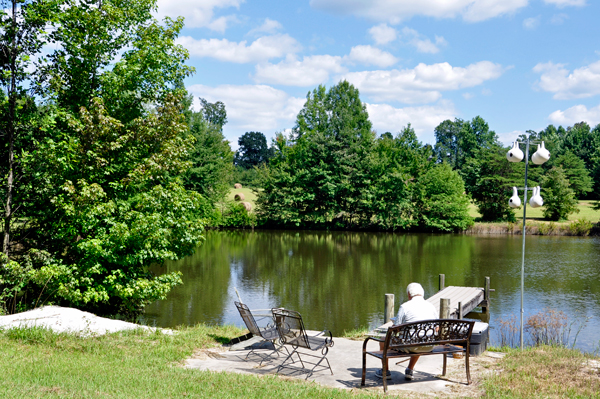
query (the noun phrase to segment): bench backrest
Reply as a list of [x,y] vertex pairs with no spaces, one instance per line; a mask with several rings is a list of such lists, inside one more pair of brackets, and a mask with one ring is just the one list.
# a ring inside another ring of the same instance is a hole
[[465,344],[469,342],[475,322],[459,319],[432,319],[392,326],[388,329],[384,345],[384,350],[393,350],[397,347],[405,348],[409,347],[429,345],[454,344]]
[[272,310],[274,320],[281,339],[284,344],[303,347],[312,350],[300,313],[292,310],[276,308]]

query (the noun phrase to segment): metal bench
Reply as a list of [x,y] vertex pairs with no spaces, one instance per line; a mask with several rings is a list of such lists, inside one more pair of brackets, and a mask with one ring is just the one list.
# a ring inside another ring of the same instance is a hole
[[262,359],[259,364],[262,365],[262,361],[269,360],[275,353],[279,357],[279,352],[283,347],[289,355],[289,351],[281,345],[278,348],[277,344],[280,340],[280,336],[276,327],[272,323],[272,318],[270,318],[271,323],[263,328],[259,327],[250,309],[243,303],[235,301],[235,304],[246,326],[252,335],[261,337],[264,340],[260,343],[262,345],[268,342],[272,344],[275,349],[267,355],[256,352],[253,348],[246,356],[246,360],[251,354],[255,354]]
[[[283,344],[292,346],[293,350],[279,367],[277,371],[278,374],[290,358],[293,362],[292,355],[297,354],[303,369],[308,370],[306,378],[312,375],[315,369],[325,360],[329,369],[333,376],[333,372],[327,358],[328,349],[333,346],[333,338],[330,331],[324,330],[310,337],[305,330],[301,315],[296,311],[278,308],[279,309],[272,309],[274,320]],[[303,351],[301,355],[317,358],[318,362],[312,363],[307,361],[300,356],[299,348],[307,349],[313,352],[320,351],[321,355],[316,355]],[[304,364],[305,362],[314,366],[309,371]]]
[[[467,379],[467,384],[471,383],[469,368],[470,338],[473,330],[474,322],[470,321],[453,319],[433,319],[391,326],[387,331],[385,338],[369,337],[364,340],[362,355],[363,362],[361,386],[365,386],[366,368],[366,356],[370,355],[382,360],[383,375],[386,376],[388,359],[408,357],[415,355],[443,355],[443,371],[442,375],[446,375],[446,354],[457,353],[465,353],[465,363]],[[373,351],[367,351],[367,344],[370,340],[383,343],[383,350]],[[412,347],[433,346],[433,350],[429,352],[407,353]],[[387,391],[387,379],[383,378],[384,393]]]

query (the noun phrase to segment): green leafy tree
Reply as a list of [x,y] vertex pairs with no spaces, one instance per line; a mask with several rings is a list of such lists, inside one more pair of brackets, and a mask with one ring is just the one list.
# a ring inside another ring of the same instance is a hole
[[524,174],[524,162],[516,163],[508,162],[506,158],[506,148],[496,145],[489,149],[480,149],[474,152],[473,156],[467,160],[461,171],[465,183],[465,187],[477,207],[483,221],[515,221],[515,213],[508,203],[509,199],[512,195],[511,187],[522,185],[521,179]]
[[181,283],[180,275],[174,272],[155,277],[148,270],[149,265],[189,255],[200,240],[207,204],[199,194],[184,189],[178,178],[190,165],[186,160],[192,148],[192,140],[183,136],[186,129],[176,100],[168,101],[152,115],[134,120],[126,128],[119,120],[109,117],[101,99],[95,99],[89,109],[83,108],[79,119],[69,118],[67,122],[74,132],[57,141],[49,138],[40,143],[38,149],[27,158],[27,166],[32,172],[31,185],[44,194],[33,198],[27,214],[31,219],[31,228],[25,241],[26,247],[42,249],[47,254],[45,266],[53,277],[46,283],[50,301],[72,305],[104,314],[117,312],[127,315],[137,315],[147,303],[163,298],[173,286]]
[[455,169],[460,169],[465,162],[474,155],[478,149],[489,148],[497,143],[497,136],[494,131],[489,130],[489,126],[482,117],[478,116],[469,121],[456,118],[455,121],[446,120],[439,124],[434,131],[436,139],[435,152],[439,162],[447,162]]
[[417,211],[416,215],[419,228],[428,231],[439,231],[443,232],[460,231],[467,229],[474,223],[468,212],[469,199],[464,190],[464,183],[458,172],[454,171],[448,163],[437,164],[420,177],[417,186],[417,194],[415,200]]
[[[10,276],[24,275],[19,284],[0,286],[1,297],[11,291],[13,300],[5,309],[12,311],[47,301],[93,310],[99,313],[135,315],[149,302],[164,297],[171,288],[181,282],[179,274],[152,275],[147,267],[170,259],[178,259],[190,253],[201,239],[203,222],[209,215],[211,206],[203,196],[183,188],[181,176],[191,165],[189,161],[193,141],[182,118],[183,78],[194,70],[184,65],[188,52],[174,42],[182,26],[182,19],[166,21],[161,25],[151,17],[155,1],[86,0],[65,2],[31,1],[22,7],[17,21],[31,23],[32,46],[17,58],[25,62],[13,70],[22,75],[21,82],[34,85],[36,96],[25,97],[21,88],[13,114],[20,125],[28,127],[3,151],[16,153],[17,139],[28,145],[19,149],[18,166],[20,172],[15,207],[19,209],[21,234],[8,236],[19,250],[3,258],[1,282],[17,281]],[[54,50],[31,65],[26,63],[28,57],[39,55],[41,39],[45,30]],[[10,99],[2,98],[3,110],[10,110]],[[1,21],[14,25],[4,12]],[[3,173],[12,167],[2,162]],[[46,14],[42,13],[50,3],[54,5]]]
[[235,156],[235,164],[244,169],[249,169],[264,163],[268,162],[271,155],[271,151],[268,147],[266,138],[262,132],[245,132],[238,140],[239,148]]
[[383,136],[376,142],[371,173],[372,173],[371,181],[373,182],[372,221],[379,228],[385,230],[407,230],[416,225],[416,211],[413,201],[415,186],[415,177],[427,172],[433,165],[430,160],[432,153],[429,147],[424,147],[418,140],[413,128],[409,124],[395,137]]
[[345,80],[327,90],[322,85],[307,95],[307,101],[298,115],[293,138],[289,139],[281,135],[277,136],[275,154],[268,168],[263,168],[262,191],[258,193],[259,217],[277,225],[313,227],[355,227],[370,223],[371,214],[368,210],[372,200],[370,169],[374,139],[365,105],[360,100],[358,90]]
[[3,219],[3,244],[2,251],[8,259],[12,246],[12,235],[13,221],[20,207],[22,174],[20,156],[32,150],[32,138],[43,132],[43,121],[31,92],[32,69],[33,65],[32,59],[39,55],[43,46],[47,39],[46,27],[57,12],[60,2],[40,0],[34,1],[11,0],[0,2],[0,65],[2,69],[0,76],[0,84],[4,89],[0,94],[0,134],[2,138],[0,146],[0,174],[3,178],[2,190],[0,194],[4,208]]
[[213,203],[220,201],[228,194],[233,167],[233,153],[228,142],[223,135],[222,129],[227,120],[224,104],[220,102],[212,104],[203,99],[200,99],[203,107],[201,112],[190,112],[188,116],[189,131],[195,140],[194,149],[191,153],[192,166],[185,174],[185,185],[187,189],[193,190],[201,194]]
[[574,191],[576,198],[584,197],[586,193],[593,191],[593,181],[588,170],[587,169],[583,160],[576,156],[571,150],[567,149],[564,153],[552,161],[552,165],[560,167],[563,171],[570,184],[570,188]]
[[576,199],[574,190],[570,188],[569,182],[562,168],[555,166],[546,173],[542,180],[542,195],[544,202],[544,209],[543,213],[545,219],[555,221],[566,220],[570,214],[579,212],[578,203]]

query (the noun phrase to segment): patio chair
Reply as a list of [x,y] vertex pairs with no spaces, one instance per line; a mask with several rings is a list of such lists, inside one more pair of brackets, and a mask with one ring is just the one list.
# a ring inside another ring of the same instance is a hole
[[[334,344],[332,335],[330,331],[324,330],[314,335],[310,336],[306,332],[301,315],[295,311],[280,308],[278,309],[272,309],[273,317],[283,344],[292,346],[293,350],[279,367],[277,373],[280,371],[289,360],[293,361],[292,356],[296,353],[304,370],[308,370],[306,378],[310,377],[318,366],[325,360],[327,367],[321,366],[325,369],[328,368],[333,376],[333,372],[327,357],[328,349]],[[303,348],[313,352],[320,351],[320,356],[302,351],[303,359],[298,348]],[[313,363],[306,361],[306,356],[318,359],[319,360]],[[306,368],[305,363],[313,366],[310,370]]]
[[261,358],[259,365],[262,365],[263,361],[268,360],[275,354],[279,355],[279,351],[283,348],[289,356],[289,351],[283,345],[277,346],[277,342],[280,338],[277,328],[274,325],[270,324],[263,328],[259,327],[253,315],[248,306],[243,303],[235,301],[235,304],[246,326],[252,335],[261,337],[264,340],[259,344],[261,346],[267,343],[271,343],[275,349],[267,355],[256,352],[254,348],[246,355],[246,360],[252,354],[254,354]]

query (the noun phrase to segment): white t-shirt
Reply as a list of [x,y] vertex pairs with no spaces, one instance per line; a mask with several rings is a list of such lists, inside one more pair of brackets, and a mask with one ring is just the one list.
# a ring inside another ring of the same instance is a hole
[[402,324],[412,322],[439,318],[437,311],[434,305],[424,300],[423,296],[414,296],[410,301],[405,302],[401,305],[398,314],[398,318],[396,324]]

